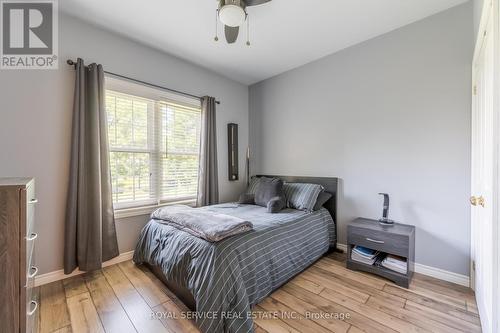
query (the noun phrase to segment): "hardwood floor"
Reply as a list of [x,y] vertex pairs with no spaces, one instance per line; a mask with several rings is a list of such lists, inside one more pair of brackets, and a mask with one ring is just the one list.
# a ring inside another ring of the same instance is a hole
[[[384,279],[368,274],[346,270],[342,254],[333,254],[323,258],[268,297],[255,308],[257,316],[255,323],[257,333],[273,332],[346,332],[350,333],[367,332],[480,332],[481,328],[473,292],[468,288],[416,274],[409,289],[403,289]],[[128,261],[94,272],[45,285],[39,288],[40,306],[38,327],[40,332],[104,332],[108,333],[145,332],[199,332],[192,320],[169,317],[151,318],[152,311],[180,314],[187,309],[154,275],[145,268]],[[277,313],[282,315],[276,318]]]

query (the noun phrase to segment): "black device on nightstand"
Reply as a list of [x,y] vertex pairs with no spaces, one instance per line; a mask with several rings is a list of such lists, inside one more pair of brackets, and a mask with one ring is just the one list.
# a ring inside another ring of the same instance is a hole
[[[403,287],[408,288],[414,271],[415,249],[415,227],[410,225],[394,223],[389,226],[384,225],[375,220],[361,218],[357,218],[348,225],[347,234],[347,258],[346,267],[353,270],[363,271],[379,275],[388,279]],[[371,265],[352,260],[352,250],[354,246],[360,246],[382,252],[406,258],[406,275],[378,265]]]
[[385,193],[379,193],[379,195],[383,195],[384,196],[383,211],[382,218],[380,219],[379,220],[380,223],[388,225],[392,225],[394,222],[394,221],[389,219],[389,194]]

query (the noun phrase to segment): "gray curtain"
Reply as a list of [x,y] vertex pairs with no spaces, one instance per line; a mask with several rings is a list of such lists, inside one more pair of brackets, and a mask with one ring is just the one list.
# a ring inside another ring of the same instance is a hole
[[101,268],[103,262],[119,255],[115,226],[110,175],[106,112],[104,104],[104,73],[101,65],[92,64],[86,67],[81,59],[77,60],[76,71],[71,148],[70,174],[66,213],[65,236],[64,273],[68,274],[78,267],[83,271],[89,271]]
[[201,133],[200,156],[199,172],[197,205],[202,206],[211,205],[219,203],[218,180],[217,149],[216,113],[216,105],[215,98],[206,96],[202,98],[202,126]]

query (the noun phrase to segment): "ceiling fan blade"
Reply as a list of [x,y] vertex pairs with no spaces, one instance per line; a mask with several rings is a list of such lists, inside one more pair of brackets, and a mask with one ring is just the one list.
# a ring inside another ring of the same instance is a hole
[[246,5],[249,6],[254,6],[263,4],[272,1],[270,0],[245,0]]
[[237,40],[239,32],[239,27],[232,27],[225,25],[225,36],[228,43],[231,44],[235,42]]

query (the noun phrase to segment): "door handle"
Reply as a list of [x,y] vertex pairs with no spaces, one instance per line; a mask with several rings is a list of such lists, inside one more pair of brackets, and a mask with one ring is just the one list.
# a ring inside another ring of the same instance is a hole
[[475,206],[479,205],[483,207],[484,209],[485,205],[485,198],[482,196],[477,197],[473,196],[471,196],[470,201],[471,205]]

